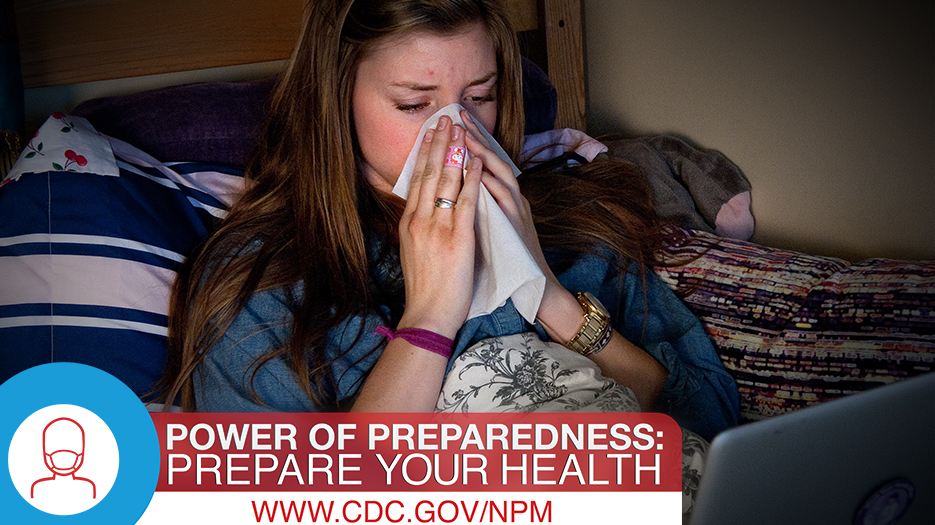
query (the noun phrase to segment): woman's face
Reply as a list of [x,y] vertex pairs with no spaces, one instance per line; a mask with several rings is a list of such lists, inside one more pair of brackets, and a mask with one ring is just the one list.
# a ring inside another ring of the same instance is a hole
[[352,111],[358,141],[362,155],[362,170],[368,181],[380,191],[391,192],[424,122],[439,109],[455,102],[461,103],[489,132],[494,129],[497,119],[497,65],[493,43],[482,25],[477,23],[464,32],[445,36],[424,32],[388,37],[359,63],[352,98]]

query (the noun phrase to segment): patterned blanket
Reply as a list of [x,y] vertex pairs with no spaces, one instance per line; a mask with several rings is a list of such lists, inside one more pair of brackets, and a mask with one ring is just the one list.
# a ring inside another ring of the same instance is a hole
[[760,246],[755,244],[696,232],[680,250],[704,254],[684,266],[656,269],[656,273],[672,287],[688,292],[684,302],[701,320],[725,366],[737,383],[740,393],[741,421],[752,421],[770,417],[896,381],[935,371],[935,261],[908,261],[888,259],[871,259],[855,262]]
[[[504,337],[484,339],[466,350],[458,357],[444,384],[436,405],[436,412],[640,412],[640,406],[631,390],[602,375],[597,365],[592,361],[558,344],[541,340],[533,333],[523,333]],[[689,430],[682,429],[683,467],[683,515],[691,511],[708,448],[707,442]]]

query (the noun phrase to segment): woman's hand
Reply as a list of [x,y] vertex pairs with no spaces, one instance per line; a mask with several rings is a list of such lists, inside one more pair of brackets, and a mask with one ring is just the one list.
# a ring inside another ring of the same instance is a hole
[[[397,328],[422,328],[453,339],[467,317],[472,297],[475,243],[474,220],[483,161],[474,159],[462,180],[462,168],[453,164],[449,150],[451,146],[464,148],[464,129],[453,125],[449,118],[442,117],[435,131],[429,131],[419,151],[405,208],[399,226],[401,263],[405,284],[405,310]],[[390,341],[368,377],[351,410],[370,412],[432,412],[441,389],[447,359],[398,337]],[[444,199],[438,207],[435,199]]]
[[[478,160],[470,165],[462,185],[462,168],[449,159],[450,148],[461,148],[462,158],[465,145],[465,129],[455,126],[448,117],[441,117],[435,131],[427,132],[416,161],[406,206],[399,225],[400,237],[401,263],[405,284],[406,308],[399,327],[415,327],[427,329],[452,338],[466,319],[472,297],[475,247],[474,221],[482,167],[482,162]],[[441,207],[436,204],[437,199],[443,199]]]
[[513,174],[512,167],[489,148],[469,113],[465,109],[461,115],[468,131],[466,142],[469,152],[482,159],[484,168],[481,181],[494,198],[497,203],[521,238],[543,272],[548,278],[555,279],[545,260],[534,225],[530,206],[526,198],[521,194],[518,182]]
[[[576,298],[560,284],[546,262],[536,233],[529,203],[521,193],[518,182],[514,176],[511,167],[490,150],[469,114],[463,112],[462,117],[469,132],[466,141],[469,151],[483,160],[485,169],[481,180],[505,214],[538,264],[546,278],[545,291],[536,317],[554,341],[565,344],[575,336],[583,323],[583,311]],[[651,410],[660,394],[668,372],[657,360],[614,331],[609,343],[603,350],[590,357],[599,366],[603,374],[632,389],[644,410]]]
[[554,340],[565,343],[574,335],[580,326],[581,308],[572,294],[564,289],[546,262],[534,224],[531,209],[527,199],[521,194],[520,187],[510,165],[501,159],[491,150],[468,112],[464,110],[461,115],[468,131],[466,144],[471,153],[482,159],[484,168],[481,181],[491,194],[522,240],[546,278],[546,286],[537,316]]

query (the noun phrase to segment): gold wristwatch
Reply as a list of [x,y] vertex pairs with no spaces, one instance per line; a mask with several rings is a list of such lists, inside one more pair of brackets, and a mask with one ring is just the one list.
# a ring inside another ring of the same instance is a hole
[[611,338],[612,330],[610,324],[610,316],[608,311],[598,299],[588,292],[577,293],[577,299],[583,310],[584,320],[583,324],[577,333],[565,346],[570,349],[582,355],[587,356],[598,352],[604,348]]

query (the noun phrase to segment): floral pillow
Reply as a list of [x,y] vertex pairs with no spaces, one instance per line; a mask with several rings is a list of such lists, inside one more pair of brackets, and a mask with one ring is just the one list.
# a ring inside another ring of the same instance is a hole
[[[599,367],[591,360],[552,342],[541,341],[535,333],[523,333],[509,336],[485,339],[464,351],[456,360],[445,381],[436,405],[436,412],[640,412],[640,406],[630,389],[602,376]],[[683,514],[691,513],[709,445],[704,439],[688,430],[682,428],[683,490]]]
[[555,343],[542,341],[533,333],[523,333],[510,336],[485,339],[464,351],[456,360],[445,381],[436,406],[437,412],[557,412],[572,411],[595,412],[640,412],[640,407],[632,391],[603,376],[594,362]]

